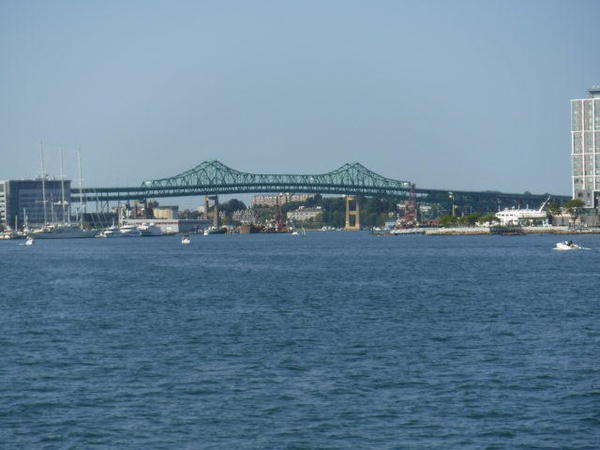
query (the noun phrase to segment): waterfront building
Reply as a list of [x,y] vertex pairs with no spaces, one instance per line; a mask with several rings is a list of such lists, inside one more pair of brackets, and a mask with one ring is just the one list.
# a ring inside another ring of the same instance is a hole
[[[25,215],[30,226],[40,226],[44,224],[44,202],[46,206],[46,222],[63,222],[67,220],[71,196],[71,180],[64,180],[64,194],[65,204],[63,209],[62,198],[62,181],[45,179],[43,190],[41,178],[34,180],[14,180],[0,181],[0,221],[7,226],[14,227],[15,217],[20,227],[25,221]],[[42,194],[45,189],[45,200]]]
[[239,222],[242,224],[254,224],[258,223],[258,214],[254,208],[246,208],[248,209],[238,210],[233,212],[232,217],[233,222]]
[[172,220],[178,218],[178,206],[158,206],[153,208],[153,217],[157,219],[165,219]]
[[590,98],[571,100],[571,139],[572,175],[572,194],[574,199],[581,199],[585,204],[585,208],[594,208],[599,206],[600,192],[600,86],[596,86],[589,90]]
[[310,208],[301,206],[297,209],[292,211],[287,211],[287,219],[296,221],[300,222],[304,222],[317,219],[323,212],[320,206],[314,208]]
[[280,206],[290,202],[303,202],[315,196],[311,194],[301,194],[279,193],[281,194],[263,195],[255,195],[252,200],[252,206],[266,206],[271,207],[279,205]]

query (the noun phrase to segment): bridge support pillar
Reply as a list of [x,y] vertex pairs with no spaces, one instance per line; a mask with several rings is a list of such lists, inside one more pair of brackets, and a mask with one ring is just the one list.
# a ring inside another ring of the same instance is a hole
[[[218,196],[214,195],[215,196],[205,196],[205,215],[208,220],[212,219],[213,225],[214,227],[219,228],[221,224],[220,225],[220,220],[218,206]],[[214,202],[211,207],[211,201]]]
[[346,203],[345,226],[345,230],[350,231],[360,231],[360,216],[359,197],[348,195],[350,196],[346,196]]

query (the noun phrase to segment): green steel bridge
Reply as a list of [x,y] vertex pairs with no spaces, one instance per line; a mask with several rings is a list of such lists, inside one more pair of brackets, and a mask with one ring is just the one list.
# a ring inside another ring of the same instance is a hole
[[[238,171],[215,160],[203,162],[192,169],[171,177],[145,181],[140,186],[130,187],[111,187],[83,188],[81,194],[73,189],[71,197],[72,202],[98,202],[105,205],[112,201],[121,202],[133,200],[144,201],[152,198],[259,193],[310,193],[375,197],[394,196],[408,198],[411,191],[415,192],[418,202],[442,205],[445,209],[455,207],[463,208],[467,207],[477,211],[495,211],[499,208],[532,206],[536,207],[547,198],[549,194],[515,194],[487,191],[480,192],[415,188],[414,183],[384,177],[368,169],[359,163],[348,163],[328,173],[313,175],[275,174],[257,174]],[[553,195],[553,199],[561,202],[569,200],[569,196]]]

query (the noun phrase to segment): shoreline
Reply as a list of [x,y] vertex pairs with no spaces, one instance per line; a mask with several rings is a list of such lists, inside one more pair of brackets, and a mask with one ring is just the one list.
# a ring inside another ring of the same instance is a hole
[[[371,233],[377,236],[392,236],[413,235],[417,234],[429,236],[448,236],[471,235],[501,235],[498,233],[492,233],[489,227],[455,227],[451,228],[409,228],[395,233],[387,232]],[[522,234],[554,234],[558,235],[569,234],[600,234],[600,227],[594,228],[572,229],[568,227],[522,227]]]

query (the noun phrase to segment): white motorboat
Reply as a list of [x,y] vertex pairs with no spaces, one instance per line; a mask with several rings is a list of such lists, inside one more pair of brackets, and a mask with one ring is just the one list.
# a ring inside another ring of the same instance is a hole
[[105,238],[109,238],[122,237],[122,235],[118,227],[114,225],[112,225],[112,226],[102,231],[99,235],[99,237]]
[[191,243],[191,239],[188,235],[184,235],[181,240],[181,243],[184,245],[189,245]]
[[134,225],[124,225],[119,228],[120,234],[121,232],[122,237],[138,237],[142,236],[142,232]]
[[555,250],[567,251],[568,250],[583,250],[587,249],[576,244],[571,241],[563,241],[565,242],[560,242],[556,244]]
[[142,225],[138,226],[138,230],[142,233],[140,234],[145,237],[150,236],[160,236],[162,235],[162,231],[161,227],[153,223],[143,223]]
[[10,230],[7,230],[0,234],[0,240],[3,240],[16,239],[19,237],[18,234]]
[[225,227],[218,227],[212,226],[204,230],[203,234],[206,236],[206,235],[217,234],[226,234],[227,232],[227,228]]
[[103,231],[99,237],[110,238],[136,237],[140,237],[143,233],[134,225],[126,225],[119,227],[113,225]]
[[35,240],[31,237],[28,237],[26,240],[24,245],[29,246],[33,245],[34,241]]

